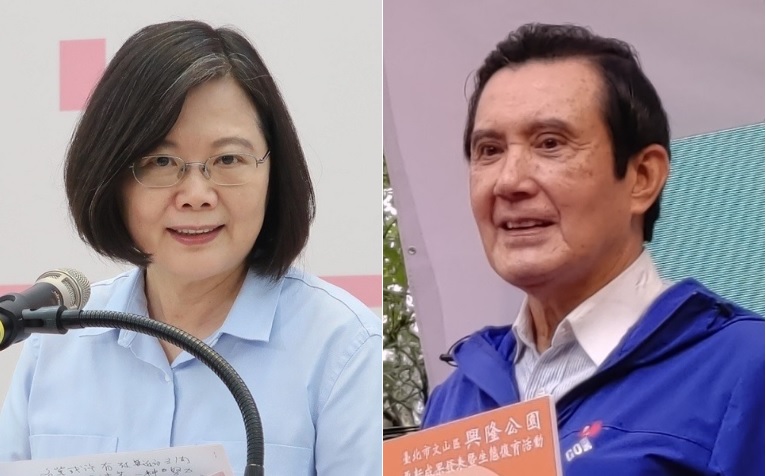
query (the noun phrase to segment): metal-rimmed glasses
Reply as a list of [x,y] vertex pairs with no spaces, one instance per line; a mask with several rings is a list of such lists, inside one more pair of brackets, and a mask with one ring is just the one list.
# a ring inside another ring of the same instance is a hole
[[258,166],[266,161],[270,153],[269,149],[264,156],[260,158],[254,155],[243,153],[227,153],[215,155],[202,162],[186,162],[179,157],[163,154],[155,154],[142,157],[129,166],[136,181],[147,188],[161,188],[174,186],[180,182],[188,169],[192,166],[198,166],[203,176],[218,185],[227,186],[242,185],[251,181],[256,175]]

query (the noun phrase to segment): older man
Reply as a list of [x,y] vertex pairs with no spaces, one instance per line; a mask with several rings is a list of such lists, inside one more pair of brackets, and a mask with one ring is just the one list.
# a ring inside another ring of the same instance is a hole
[[488,328],[463,341],[452,353],[457,369],[430,397],[424,419],[426,427],[546,394],[555,399],[565,475],[763,475],[764,451],[764,319],[721,298],[691,278],[674,284],[662,281],[644,243],[651,240],[670,163],[668,120],[656,91],[641,70],[631,47],[622,41],[599,37],[580,27],[531,24],[514,31],[489,54],[479,71],[470,103],[463,148],[469,162],[471,204],[489,263],[502,278],[528,294],[512,327]]

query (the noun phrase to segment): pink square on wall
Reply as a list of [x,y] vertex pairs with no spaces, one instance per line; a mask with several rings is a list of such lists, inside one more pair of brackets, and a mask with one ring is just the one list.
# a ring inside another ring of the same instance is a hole
[[323,279],[347,291],[369,307],[376,308],[382,306],[382,288],[383,280],[382,275],[343,275],[339,276],[322,276]]
[[106,39],[90,39],[86,40],[60,40],[60,111],[75,111],[83,108],[92,90],[101,76],[106,66]]

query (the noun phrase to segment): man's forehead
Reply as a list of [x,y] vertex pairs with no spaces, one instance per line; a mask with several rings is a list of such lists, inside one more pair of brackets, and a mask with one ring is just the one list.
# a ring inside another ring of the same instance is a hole
[[510,64],[497,70],[488,81],[487,86],[492,82],[497,82],[499,77],[511,78],[522,85],[527,85],[531,82],[543,84],[564,84],[575,83],[600,85],[600,75],[597,67],[592,59],[584,57],[571,57],[567,58],[537,59],[518,64]]
[[561,116],[560,119],[567,120],[567,116],[580,116],[590,110],[600,114],[600,101],[601,79],[593,65],[584,59],[562,59],[546,61],[534,61],[517,66],[503,68],[495,73],[485,85],[478,102],[475,120],[478,126],[479,122],[500,120],[511,117],[527,117],[531,119],[549,115]]

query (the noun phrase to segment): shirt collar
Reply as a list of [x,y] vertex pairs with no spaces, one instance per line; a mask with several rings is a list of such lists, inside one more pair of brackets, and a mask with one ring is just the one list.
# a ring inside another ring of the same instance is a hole
[[[570,312],[554,332],[552,343],[559,344],[574,338],[596,365],[600,366],[651,304],[670,284],[662,281],[649,251],[645,249],[640,256],[618,276]],[[526,297],[512,328],[518,342],[515,360],[519,359],[522,352],[528,349],[536,351]]]
[[[246,340],[269,342],[271,332],[281,291],[283,280],[275,282],[265,277],[261,277],[250,271],[247,275],[227,317],[223,324],[208,340],[217,341],[221,334],[226,334]],[[148,317],[147,305],[144,288],[144,273],[142,268],[135,268],[112,279],[94,284],[92,288],[93,293],[102,291],[111,293],[105,304],[99,307],[100,310],[124,312]],[[103,334],[117,329],[92,327],[77,332],[82,336]],[[119,342],[123,345],[129,345],[137,332],[122,329],[120,333]],[[86,310],[94,309],[85,305]]]
[[531,325],[531,317],[528,308],[528,299],[526,294],[522,302],[521,307],[517,316],[512,325],[511,329],[515,336],[517,343],[515,354],[514,361],[518,361],[524,351],[528,350],[534,353],[537,353],[536,345]]
[[247,340],[268,342],[270,337],[284,280],[273,281],[266,277],[260,277],[250,270],[239,293],[233,304],[228,316],[218,332]]
[[[82,310],[97,310],[121,312],[144,316],[148,316],[147,305],[144,290],[144,273],[142,268],[134,268],[113,278],[93,284],[91,288],[91,299]],[[89,327],[77,332],[82,336],[100,335],[110,332],[119,332],[121,340],[125,338],[128,331],[123,329],[96,327]],[[97,297],[103,293],[109,294],[106,301]],[[99,306],[98,302],[104,303]],[[129,333],[135,335],[134,331]]]

